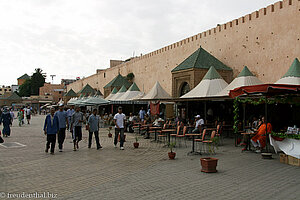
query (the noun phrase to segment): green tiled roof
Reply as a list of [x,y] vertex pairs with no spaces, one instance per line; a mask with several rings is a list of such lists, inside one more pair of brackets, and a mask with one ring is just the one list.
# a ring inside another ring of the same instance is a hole
[[300,63],[298,59],[299,58],[295,58],[295,59],[285,75],[281,78],[288,77],[300,77]]
[[211,66],[206,74],[203,79],[203,80],[207,79],[209,80],[218,79],[222,79],[222,77],[220,75],[213,66]]
[[71,89],[63,96],[72,97],[77,97],[77,94]]
[[13,94],[8,97],[5,97],[1,96],[0,99],[9,100],[22,100],[22,96],[21,98],[17,93],[13,92],[15,93],[11,93]]
[[129,91],[140,91],[140,90],[136,84],[137,83],[133,83],[128,90]]
[[18,80],[21,79],[26,79],[24,80],[30,79],[30,76],[27,74],[26,74],[22,75],[22,76],[18,78]]
[[171,71],[173,72],[189,69],[195,68],[200,69],[208,69],[212,66],[213,66],[218,70],[231,70],[229,71],[233,70],[227,66],[220,61],[216,58],[201,47],[197,50],[191,55],[176,67]]
[[119,91],[115,88],[117,87],[114,87],[111,93],[111,94],[115,94]]
[[237,77],[243,77],[250,76],[254,76],[248,68],[249,67],[245,66],[242,71],[241,71]]
[[77,93],[79,94],[89,94],[95,92],[95,90],[88,84]]
[[97,90],[96,95],[99,96],[103,96],[103,95],[100,90]]
[[125,92],[127,91],[126,87],[123,85],[118,92],[118,93]]
[[117,76],[105,86],[104,87],[104,88],[113,87],[122,87],[123,85],[127,88],[129,88],[131,84],[127,79],[119,74],[117,75],[119,76]]

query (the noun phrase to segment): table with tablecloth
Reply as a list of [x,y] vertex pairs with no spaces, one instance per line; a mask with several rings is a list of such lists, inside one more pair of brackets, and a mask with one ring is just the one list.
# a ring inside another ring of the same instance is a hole
[[270,135],[269,136],[270,140],[270,144],[273,146],[276,153],[279,151],[283,151],[286,155],[289,155],[297,158],[300,159],[300,140],[296,139],[286,138],[281,141]]

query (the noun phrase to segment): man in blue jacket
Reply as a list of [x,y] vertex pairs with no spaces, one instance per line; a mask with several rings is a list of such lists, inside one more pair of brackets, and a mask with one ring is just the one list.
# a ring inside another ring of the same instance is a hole
[[46,117],[44,125],[44,134],[47,135],[47,139],[46,148],[45,152],[48,153],[50,146],[51,143],[51,147],[50,151],[53,156],[55,147],[56,139],[56,134],[58,133],[59,129],[59,122],[58,117],[54,115],[55,113],[55,109],[53,108],[51,108],[50,113]]
[[67,113],[68,112],[64,111],[64,104],[60,103],[62,104],[59,104],[59,110],[53,115],[56,116],[57,116],[59,121],[59,127],[58,140],[59,152],[62,152],[64,140],[65,140],[66,131],[66,127],[70,126],[69,125],[68,122],[68,118]]

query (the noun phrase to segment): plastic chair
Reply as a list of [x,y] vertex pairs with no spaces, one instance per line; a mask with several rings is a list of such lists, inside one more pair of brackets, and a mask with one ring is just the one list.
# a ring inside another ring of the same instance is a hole
[[204,141],[206,133],[206,129],[203,129],[202,135],[201,139],[195,139],[193,140],[197,143],[196,144],[199,142],[201,142],[200,154],[202,152],[203,146],[202,142]]
[[176,141],[176,136],[180,134],[180,128],[182,127],[178,126],[177,129],[176,134],[170,134],[171,139],[175,137],[175,143]]
[[[210,140],[206,140],[202,141],[202,144],[205,144],[206,146],[209,145],[214,145],[213,142],[213,140],[216,134],[216,131],[212,131]],[[211,151],[210,150],[210,154],[211,152],[216,153],[214,151],[214,149]]]
[[186,132],[187,134],[187,126],[184,126],[183,129],[182,134],[177,134],[175,138],[175,141],[177,137],[178,138],[180,139],[179,146],[179,148],[181,144],[181,140],[184,139],[185,143],[185,147],[187,147],[185,137]]
[[217,125],[216,136],[219,138],[218,145],[223,145],[223,141],[222,126],[221,125]]
[[164,143],[165,143],[167,136],[166,134],[161,131],[164,130],[165,130],[167,126],[167,124],[164,124],[163,129],[160,131],[158,131],[157,140],[157,141],[161,141],[158,139],[163,138],[164,138]]

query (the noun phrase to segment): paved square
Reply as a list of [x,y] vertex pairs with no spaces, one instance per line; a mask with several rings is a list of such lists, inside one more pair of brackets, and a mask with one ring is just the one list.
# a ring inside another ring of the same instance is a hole
[[6,142],[1,144],[0,145],[1,146],[7,148],[12,148],[25,147],[26,145],[18,143],[19,142]]
[[252,199],[300,199],[299,187],[300,183],[300,168],[280,163],[277,155],[273,160],[263,160],[258,154],[247,152],[242,154],[240,148],[234,147],[231,139],[225,139],[224,146],[220,146],[215,157],[219,158],[218,167],[218,173],[212,174],[207,174],[200,172],[200,155],[186,156],[191,148],[191,141],[187,141],[188,147],[174,149],[177,153],[176,160],[169,160],[167,155],[168,149],[159,144],[140,138],[140,148],[133,149],[134,135],[127,133],[124,152],[113,146],[113,139],[107,137],[107,129],[102,129],[100,133],[100,140],[103,150],[97,150],[94,143],[91,149],[87,149],[87,134],[84,130],[84,137],[80,145],[79,151],[73,152],[69,132],[65,143],[64,152],[59,153],[56,145],[55,155],[45,154],[45,138],[43,134],[42,127],[45,116],[33,116],[32,124],[19,127],[16,120],[13,125],[11,137],[3,139],[8,143],[17,142],[27,146],[16,148],[6,148],[0,145],[0,196],[9,193],[41,193],[46,192],[57,194],[57,199]]

